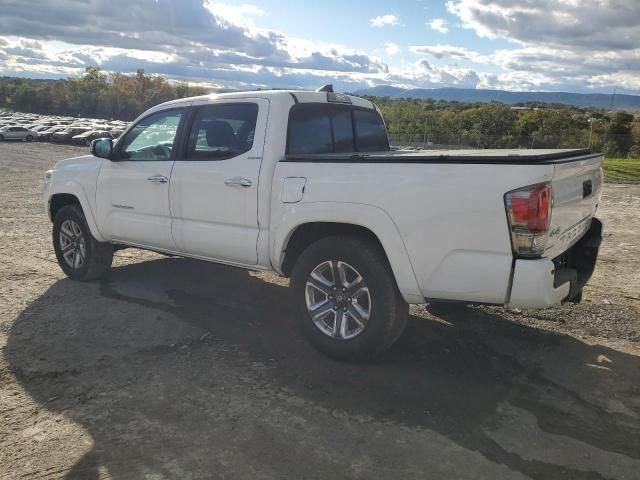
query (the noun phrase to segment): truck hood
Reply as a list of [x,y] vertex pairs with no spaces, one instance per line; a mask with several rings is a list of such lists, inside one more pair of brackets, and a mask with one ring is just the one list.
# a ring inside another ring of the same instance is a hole
[[54,170],[68,172],[89,170],[93,170],[100,167],[101,163],[105,160],[91,155],[87,155],[83,156],[75,157],[59,161],[54,165]]

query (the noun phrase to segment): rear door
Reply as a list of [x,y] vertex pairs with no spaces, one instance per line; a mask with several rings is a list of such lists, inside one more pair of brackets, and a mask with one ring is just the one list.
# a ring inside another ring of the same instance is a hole
[[564,252],[580,238],[590,226],[590,220],[595,214],[597,206],[600,200],[602,188],[602,156],[584,155],[578,158],[555,164],[552,185],[553,204],[549,234],[548,246],[545,251],[545,256],[552,258]]
[[205,258],[246,265],[255,265],[257,261],[257,242],[258,232],[257,209],[259,168],[261,164],[269,104],[268,100],[260,98],[243,98],[239,100],[218,101],[214,105],[207,100],[200,103],[194,103],[185,148],[175,163],[172,174],[170,189],[170,206],[172,214],[172,231],[178,251]]

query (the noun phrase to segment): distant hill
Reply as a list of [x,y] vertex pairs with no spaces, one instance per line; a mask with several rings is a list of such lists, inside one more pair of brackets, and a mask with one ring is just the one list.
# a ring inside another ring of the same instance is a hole
[[[513,92],[501,90],[450,88],[420,89],[407,89],[390,86],[378,86],[354,92],[357,95],[366,95],[395,98],[410,98],[423,99],[430,98],[435,100],[458,101],[467,103],[496,101],[507,104],[514,104],[530,102],[539,102],[551,104],[565,104],[579,107],[609,109],[611,103],[612,95],[595,93],[587,94],[564,92]],[[620,94],[616,94],[613,105],[614,110],[640,111],[640,96]]]

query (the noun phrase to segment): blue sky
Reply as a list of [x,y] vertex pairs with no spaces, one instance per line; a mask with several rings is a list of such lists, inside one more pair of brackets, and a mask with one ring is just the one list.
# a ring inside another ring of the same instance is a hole
[[240,2],[209,0],[47,0],[36,7],[23,0],[3,0],[0,21],[0,75],[58,78],[81,74],[86,66],[97,66],[108,71],[132,72],[143,67],[146,72],[221,88],[312,88],[328,81],[347,92],[380,84],[414,88],[450,87],[589,92],[622,92],[640,94],[640,0],[462,0],[340,1],[248,0]]
[[[393,2],[379,0],[363,1],[346,1],[328,0],[321,2],[322,8],[308,6],[301,11],[300,6],[301,2],[294,0],[265,0],[252,2],[266,12],[275,12],[260,19],[259,23],[268,28],[284,31],[291,35],[319,41],[331,41],[366,51],[383,50],[385,42],[392,42],[401,45],[448,43],[449,37],[455,37],[456,44],[470,46],[484,53],[489,53],[497,48],[508,48],[510,43],[501,39],[490,40],[478,37],[473,31],[459,27],[459,19],[447,11],[445,1],[429,1],[409,0]],[[371,29],[370,19],[389,14],[398,16],[398,25]],[[444,19],[447,23],[448,33],[444,34],[430,28],[426,23],[435,19]]]

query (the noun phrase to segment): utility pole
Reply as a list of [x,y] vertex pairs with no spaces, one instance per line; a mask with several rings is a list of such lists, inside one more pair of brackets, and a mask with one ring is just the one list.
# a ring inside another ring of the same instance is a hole
[[426,149],[427,128],[427,117],[425,117],[424,129],[423,140],[423,149]]
[[617,87],[615,87],[612,95],[609,107],[609,111],[611,111],[613,108],[615,97],[617,89]]

